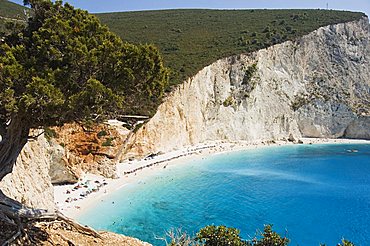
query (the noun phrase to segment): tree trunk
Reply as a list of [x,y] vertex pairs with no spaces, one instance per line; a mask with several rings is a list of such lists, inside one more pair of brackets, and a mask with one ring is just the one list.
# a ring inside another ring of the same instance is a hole
[[[66,217],[57,211],[48,211],[44,210],[27,208],[19,202],[7,197],[0,189],[0,245],[9,245],[23,236],[27,237],[27,233],[25,229],[30,226],[36,221],[49,221],[60,220],[64,221],[75,228],[81,233],[91,235],[99,238],[100,236],[97,232],[87,227],[81,225]],[[2,133],[2,139],[0,143],[0,183],[7,174],[11,173],[18,157],[28,140],[30,129],[26,125],[27,121],[19,117],[15,117]]]
[[15,162],[21,151],[27,142],[28,139],[29,129],[25,124],[21,118],[15,116],[7,127],[6,132],[2,137],[2,141],[0,143],[0,182],[8,174],[12,172]]
[[[27,141],[29,132],[29,128],[23,125],[21,118],[15,117],[11,120],[9,125],[4,124],[2,127],[1,136],[2,138],[0,144],[0,183],[6,175],[12,172],[13,168],[20,153]],[[0,223],[4,233],[1,233],[0,243],[3,245],[5,236],[6,237],[12,236],[8,239],[8,243],[20,236],[21,229],[20,217],[16,214],[22,209],[22,205],[18,202],[5,196],[0,189]]]
[[27,242],[33,244],[39,244],[29,238],[27,232],[26,228],[32,228],[33,223],[40,221],[64,221],[69,225],[74,227],[77,231],[83,234],[92,236],[96,238],[101,238],[101,235],[94,230],[86,226],[83,226],[73,220],[66,217],[58,211],[51,211],[36,209],[27,208],[20,203],[6,196],[0,191],[0,227],[2,231],[0,229],[0,245],[3,246],[11,245],[14,241],[19,240],[22,236],[24,241],[19,241],[20,244]]

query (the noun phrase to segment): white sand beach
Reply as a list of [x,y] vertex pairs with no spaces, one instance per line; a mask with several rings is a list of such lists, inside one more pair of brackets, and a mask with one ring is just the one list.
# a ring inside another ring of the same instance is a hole
[[[288,141],[280,141],[264,143],[255,143],[239,141],[240,142],[226,142],[218,141],[186,147],[181,150],[151,156],[142,160],[126,161],[117,165],[117,171],[118,179],[108,179],[100,176],[89,174],[85,174],[78,184],[71,185],[55,186],[54,189],[55,202],[59,210],[67,216],[73,218],[77,218],[81,211],[91,206],[104,199],[105,196],[118,190],[129,184],[139,183],[146,177],[157,170],[165,168],[169,165],[178,165],[192,158],[200,158],[212,154],[243,150],[252,149],[270,146],[291,145],[296,144]],[[370,144],[370,140],[335,139],[301,138],[302,144]]]

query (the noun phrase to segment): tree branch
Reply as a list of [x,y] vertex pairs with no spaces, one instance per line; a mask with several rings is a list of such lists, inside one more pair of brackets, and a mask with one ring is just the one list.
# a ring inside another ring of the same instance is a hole
[[35,136],[28,136],[28,140],[37,140],[39,136],[40,136],[45,133],[44,129],[43,131]]

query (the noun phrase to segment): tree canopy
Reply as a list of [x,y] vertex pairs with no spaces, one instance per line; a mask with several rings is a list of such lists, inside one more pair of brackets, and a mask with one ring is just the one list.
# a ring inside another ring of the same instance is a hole
[[162,96],[163,89],[167,82],[167,72],[163,65],[157,49],[150,45],[136,46],[124,42],[100,23],[96,17],[59,1],[29,1],[34,12],[26,28],[7,37],[0,47],[0,113],[2,121],[8,121],[13,114],[23,115],[29,118],[28,124],[32,127],[58,124],[90,117],[94,114],[101,116],[106,112],[113,112],[124,107],[126,101],[129,105],[125,108],[134,105],[133,98],[156,99]]
[[64,4],[60,1],[31,0],[25,2],[31,6],[30,16],[25,26],[7,36],[0,44],[0,134],[2,138],[0,145],[0,169],[6,163],[5,159],[12,151],[4,152],[5,147],[20,150],[27,140],[29,129],[58,125],[68,122],[90,119],[101,120],[118,112],[132,111],[140,113],[141,106],[159,101],[168,82],[168,71],[163,65],[162,59],[157,49],[151,45],[134,45],[124,42],[105,26],[101,24],[97,18],[86,11],[74,8],[68,3]]

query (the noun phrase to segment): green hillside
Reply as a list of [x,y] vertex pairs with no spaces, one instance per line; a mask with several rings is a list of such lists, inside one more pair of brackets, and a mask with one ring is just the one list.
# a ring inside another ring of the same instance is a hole
[[15,18],[19,18],[19,16],[23,16],[24,12],[23,13],[24,8],[23,6],[10,2],[6,0],[0,0],[0,16],[2,17]]
[[[161,10],[159,11],[146,11],[97,14],[97,16],[124,40],[135,43],[152,43],[159,47],[167,66],[171,68],[171,86],[180,83],[185,79],[196,74],[199,70],[220,58],[226,57],[231,55],[254,51],[271,45],[289,40],[293,40],[322,26],[359,19],[365,14],[345,11],[321,10]],[[10,18],[22,18],[24,7],[4,0],[0,0],[0,16]],[[4,30],[5,20],[0,18],[0,31]]]
[[343,11],[321,10],[163,10],[159,11],[126,12],[101,14],[96,15],[115,32],[125,40],[135,43],[153,43],[159,47],[167,65],[173,72],[171,81],[172,85],[180,83],[186,78],[195,74],[201,69],[220,58],[236,54],[253,51],[281,42],[294,39],[310,32],[322,26],[358,19],[365,14]]
[[5,23],[11,19],[24,19],[24,7],[14,3],[10,2],[6,0],[0,0],[0,33],[5,32]]

